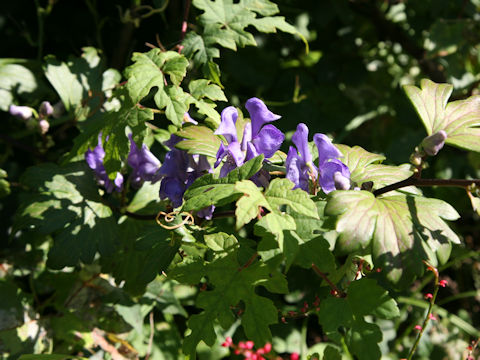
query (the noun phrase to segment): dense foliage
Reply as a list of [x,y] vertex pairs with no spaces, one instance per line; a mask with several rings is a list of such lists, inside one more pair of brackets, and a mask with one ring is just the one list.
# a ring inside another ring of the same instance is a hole
[[424,1],[158,0],[104,1],[26,0],[6,2],[0,14],[0,106],[2,122],[0,137],[0,353],[3,359],[224,359],[475,359],[479,337],[480,149],[480,31],[479,1]]

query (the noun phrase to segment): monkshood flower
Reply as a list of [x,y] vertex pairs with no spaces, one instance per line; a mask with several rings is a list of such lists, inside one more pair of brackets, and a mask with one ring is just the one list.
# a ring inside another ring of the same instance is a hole
[[[274,121],[280,118],[280,116],[272,113],[260,99],[256,98],[251,98],[246,103],[246,107],[251,119],[251,123],[247,123],[244,128],[241,144],[238,140],[235,124],[238,117],[238,113],[235,107],[231,106],[224,109],[221,114],[221,122],[214,134],[224,136],[227,142],[227,147],[222,142],[217,153],[215,167],[216,167],[225,159],[224,163],[220,171],[220,177],[224,177],[233,169],[240,166],[245,162],[261,154],[268,158],[272,157],[282,144],[285,136],[281,131],[271,124],[265,125],[266,123]],[[264,185],[262,181],[258,181]]]
[[286,162],[286,177],[295,184],[294,188],[300,188],[308,192],[309,190],[309,179],[313,180],[317,179],[323,191],[327,193],[337,189],[350,189],[350,172],[347,166],[337,159],[342,156],[341,152],[334,146],[326,135],[317,133],[313,138],[318,150],[318,167],[315,167],[312,161],[312,155],[308,146],[308,128],[305,124],[300,123],[292,138],[295,147],[291,146],[288,152]]
[[133,170],[130,179],[132,183],[135,187],[140,187],[145,180],[154,183],[161,179],[160,171],[161,163],[150,151],[144,143],[140,149],[133,140],[132,134],[128,135],[130,142],[130,151],[127,160],[128,164]]
[[[168,198],[174,207],[179,207],[182,203],[183,199],[183,195],[186,190],[196,179],[204,174],[211,171],[211,167],[204,155],[190,155],[185,151],[174,148],[174,145],[182,139],[172,134],[170,139],[164,143],[172,149],[166,154],[165,159],[158,173],[162,179],[160,187],[160,197],[162,200]],[[211,218],[212,208],[211,211],[207,210],[204,211],[205,218]]]
[[98,137],[98,143],[96,147],[92,150],[89,149],[85,154],[85,159],[88,165],[94,172],[98,183],[105,188],[108,193],[110,193],[114,190],[120,192],[123,187],[123,177],[118,171],[114,183],[109,179],[104,166],[103,161],[105,156],[105,152],[102,146],[102,134],[100,133]]

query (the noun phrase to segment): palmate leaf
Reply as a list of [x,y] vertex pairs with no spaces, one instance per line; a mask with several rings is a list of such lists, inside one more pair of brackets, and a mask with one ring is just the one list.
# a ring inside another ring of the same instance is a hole
[[[215,39],[217,43],[224,47],[236,50],[237,45],[241,47],[248,45],[256,45],[253,35],[245,30],[248,26],[252,25],[262,32],[276,32],[277,28],[283,31],[291,33],[296,33],[296,29],[285,21],[284,17],[272,17],[272,15],[278,12],[277,6],[268,0],[244,1],[235,4],[233,0],[194,0],[193,5],[204,12],[199,18],[201,24],[205,26],[205,34]],[[257,19],[257,14],[265,16]]]
[[236,216],[236,227],[238,229],[249,222],[259,214],[260,206],[268,210],[283,215],[283,212],[280,207],[286,205],[299,214],[317,219],[319,219],[315,204],[306,192],[300,189],[291,190],[295,186],[290,180],[286,179],[276,178],[270,182],[268,189],[263,193],[251,180],[245,180],[236,184],[235,187],[236,191],[243,193],[243,196],[237,201],[235,214]]
[[49,253],[48,266],[57,269],[67,266],[74,266],[80,261],[88,263],[92,262],[97,251],[106,256],[114,252],[117,227],[110,208],[102,203],[97,186],[93,179],[93,174],[83,161],[62,167],[52,164],[45,164],[30,168],[24,173],[21,180],[22,184],[30,189],[29,196],[25,198],[15,217],[14,232],[25,229],[54,236],[54,244]]
[[[385,186],[405,179],[409,177],[413,174],[408,165],[402,166],[393,166],[380,164],[387,158],[382,155],[369,152],[358,146],[351,147],[344,145],[336,145],[343,155],[341,161],[347,165],[351,173],[351,180],[359,186],[365,182],[372,181],[374,190],[381,188]],[[401,189],[401,192],[406,192],[416,194],[421,193],[417,188],[410,186]],[[390,192],[389,195],[397,194],[400,192]]]
[[425,127],[429,136],[443,129],[447,134],[446,144],[454,146],[468,150],[480,152],[480,95],[472,96],[464,100],[459,100],[447,103],[450,96],[453,90],[453,86],[449,84],[438,84],[424,78],[421,82],[421,88],[411,85],[404,86],[404,89]]
[[327,198],[326,214],[337,219],[335,228],[339,235],[336,244],[336,250],[347,253],[371,247],[374,262],[375,266],[380,267],[390,280],[395,283],[401,282],[407,284],[416,275],[421,274],[423,269],[422,260],[424,259],[436,264],[438,259],[442,264],[448,259],[451,248],[451,242],[460,243],[459,237],[448,227],[444,220],[457,220],[459,216],[455,209],[447,203],[440,200],[411,195],[399,195],[375,197],[371,192],[363,191],[336,191],[329,194]]
[[188,94],[183,92],[182,88],[179,86],[186,74],[186,70],[188,65],[188,61],[184,56],[172,51],[163,52],[159,49],[153,49],[146,53],[134,53],[132,59],[134,63],[126,69],[125,73],[128,80],[127,85],[128,92],[134,103],[138,103],[149,93],[152,88],[157,87],[157,92],[154,97],[155,102],[159,109],[165,109],[165,113],[168,119],[178,126],[181,126],[184,114],[188,109]]
[[[203,65],[204,73],[209,75],[212,73],[210,64],[213,64],[213,59],[219,56],[219,50],[214,46],[218,45],[235,51],[238,46],[243,47],[250,45],[255,46],[256,42],[252,33],[246,30],[249,26],[253,26],[260,32],[273,33],[278,30],[292,34],[299,33],[296,29],[285,21],[284,17],[278,16],[272,16],[279,12],[278,6],[269,0],[242,0],[238,3],[231,0],[194,0],[193,5],[204,12],[200,15],[199,19],[204,28],[201,35],[191,32],[187,34],[183,43],[185,56],[193,57],[194,62],[199,65]],[[219,83],[213,76],[209,76],[214,82]]]
[[191,154],[197,154],[204,155],[215,158],[221,143],[221,141],[218,136],[214,135],[214,131],[206,126],[187,126],[174,134],[185,139],[175,145],[176,148],[184,150]]
[[[238,262],[237,251],[232,251],[229,255],[217,258],[209,263],[205,263],[202,267],[198,267],[198,261],[178,266],[169,273],[169,277],[182,281],[193,284],[202,276],[206,276],[213,286],[213,290],[203,291],[199,295],[195,304],[204,311],[189,318],[188,325],[192,333],[185,338],[183,349],[188,358],[194,359],[196,347],[200,341],[204,341],[208,346],[212,346],[217,338],[214,329],[214,325],[217,320],[223,328],[227,329],[236,321],[231,307],[243,302],[245,310],[241,318],[244,331],[247,337],[260,346],[272,339],[269,325],[278,322],[278,312],[272,301],[256,294],[255,287],[261,285],[271,292],[280,293],[288,292],[286,280],[280,273],[273,271],[265,264],[261,262],[257,262],[245,268]],[[195,272],[195,277],[188,275]]]

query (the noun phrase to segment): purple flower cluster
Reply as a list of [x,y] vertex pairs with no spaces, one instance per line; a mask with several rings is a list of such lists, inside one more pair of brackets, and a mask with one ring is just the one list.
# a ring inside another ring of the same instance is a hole
[[[224,177],[231,171],[258,155],[263,154],[265,159],[271,158],[283,143],[285,135],[273,125],[268,123],[281,118],[269,110],[259,98],[252,98],[247,101],[245,106],[250,115],[251,121],[246,123],[243,129],[237,129],[243,134],[240,140],[238,135],[236,124],[238,117],[237,109],[231,105],[221,112],[221,122],[214,134],[223,136],[227,144],[222,142],[216,155],[215,168],[222,164],[219,177]],[[205,155],[192,155],[174,146],[183,139],[173,135],[164,144],[171,149],[166,155],[162,165],[144,144],[139,148],[130,134],[130,151],[126,162],[132,169],[130,180],[133,186],[139,188],[146,180],[153,183],[161,181],[159,195],[161,199],[169,199],[174,207],[182,206],[184,192],[197,178],[208,172],[213,171]],[[325,193],[338,189],[350,189],[350,172],[347,166],[339,160],[342,155],[325,134],[314,134],[313,140],[318,150],[318,166],[314,165],[308,143],[308,127],[301,123],[291,139],[296,147],[290,146],[286,161],[286,177],[294,183],[294,187],[309,191],[310,179],[315,184],[319,184]],[[106,173],[103,163],[105,154],[101,141],[102,137],[100,133],[96,148],[86,151],[85,157],[89,167],[93,170],[98,181],[109,193],[114,190],[121,191],[123,184],[123,177],[119,172],[115,181],[111,182]],[[267,187],[270,177],[267,171],[261,170],[250,179],[260,186]],[[202,217],[211,218],[214,206],[201,210],[196,214]],[[185,113],[185,122],[197,123]]]
[[291,139],[297,148],[290,146],[287,157],[286,164],[286,177],[295,184],[294,188],[300,188],[308,192],[309,190],[309,179],[318,182],[324,192],[327,193],[337,189],[341,189],[345,190],[350,188],[350,172],[347,166],[337,159],[342,156],[341,152],[335,147],[326,135],[318,133],[314,135],[313,140],[318,150],[318,168],[312,163],[312,156],[308,144],[308,127],[301,122],[297,127],[296,131]]
[[[227,143],[226,147],[222,142],[216,156],[216,161],[214,166],[216,167],[225,159],[220,172],[220,177],[224,177],[233,169],[240,166],[245,162],[261,154],[267,159],[273,156],[275,152],[279,149],[285,138],[284,134],[273,125],[267,123],[277,120],[281,116],[272,113],[260,99],[256,98],[252,98],[247,101],[245,106],[251,117],[251,121],[244,126],[241,144],[237,136],[236,121],[238,117],[238,113],[235,107],[231,106],[224,109],[221,114],[221,122],[214,134],[223,135]],[[257,185],[264,186],[268,185],[268,173],[259,173],[252,179]]]

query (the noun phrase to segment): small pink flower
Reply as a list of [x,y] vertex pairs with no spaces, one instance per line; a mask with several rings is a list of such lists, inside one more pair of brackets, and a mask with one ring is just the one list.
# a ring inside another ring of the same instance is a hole
[[233,342],[231,337],[227,337],[224,342],[223,342],[221,346],[224,347],[230,347],[233,343]]
[[298,353],[296,352],[292,353],[290,356],[290,360],[299,360],[299,358],[300,358]]
[[433,297],[434,296],[430,293],[426,293],[428,294],[425,294],[425,299],[432,299]]
[[266,343],[264,347],[263,348],[263,349],[265,353],[269,353],[272,349],[272,345],[270,343]]
[[252,349],[254,346],[254,342],[249,340],[249,342],[248,340],[245,344],[246,349]]
[[416,330],[421,331],[422,330],[422,326],[418,325],[417,325],[413,328]]
[[245,342],[242,341],[238,343],[238,347],[241,349],[247,349]]
[[443,287],[447,287],[445,286],[448,285],[448,281],[446,280],[440,280],[439,282],[439,286]]
[[438,319],[434,316],[436,315],[430,314],[429,314],[429,319],[435,321]]

